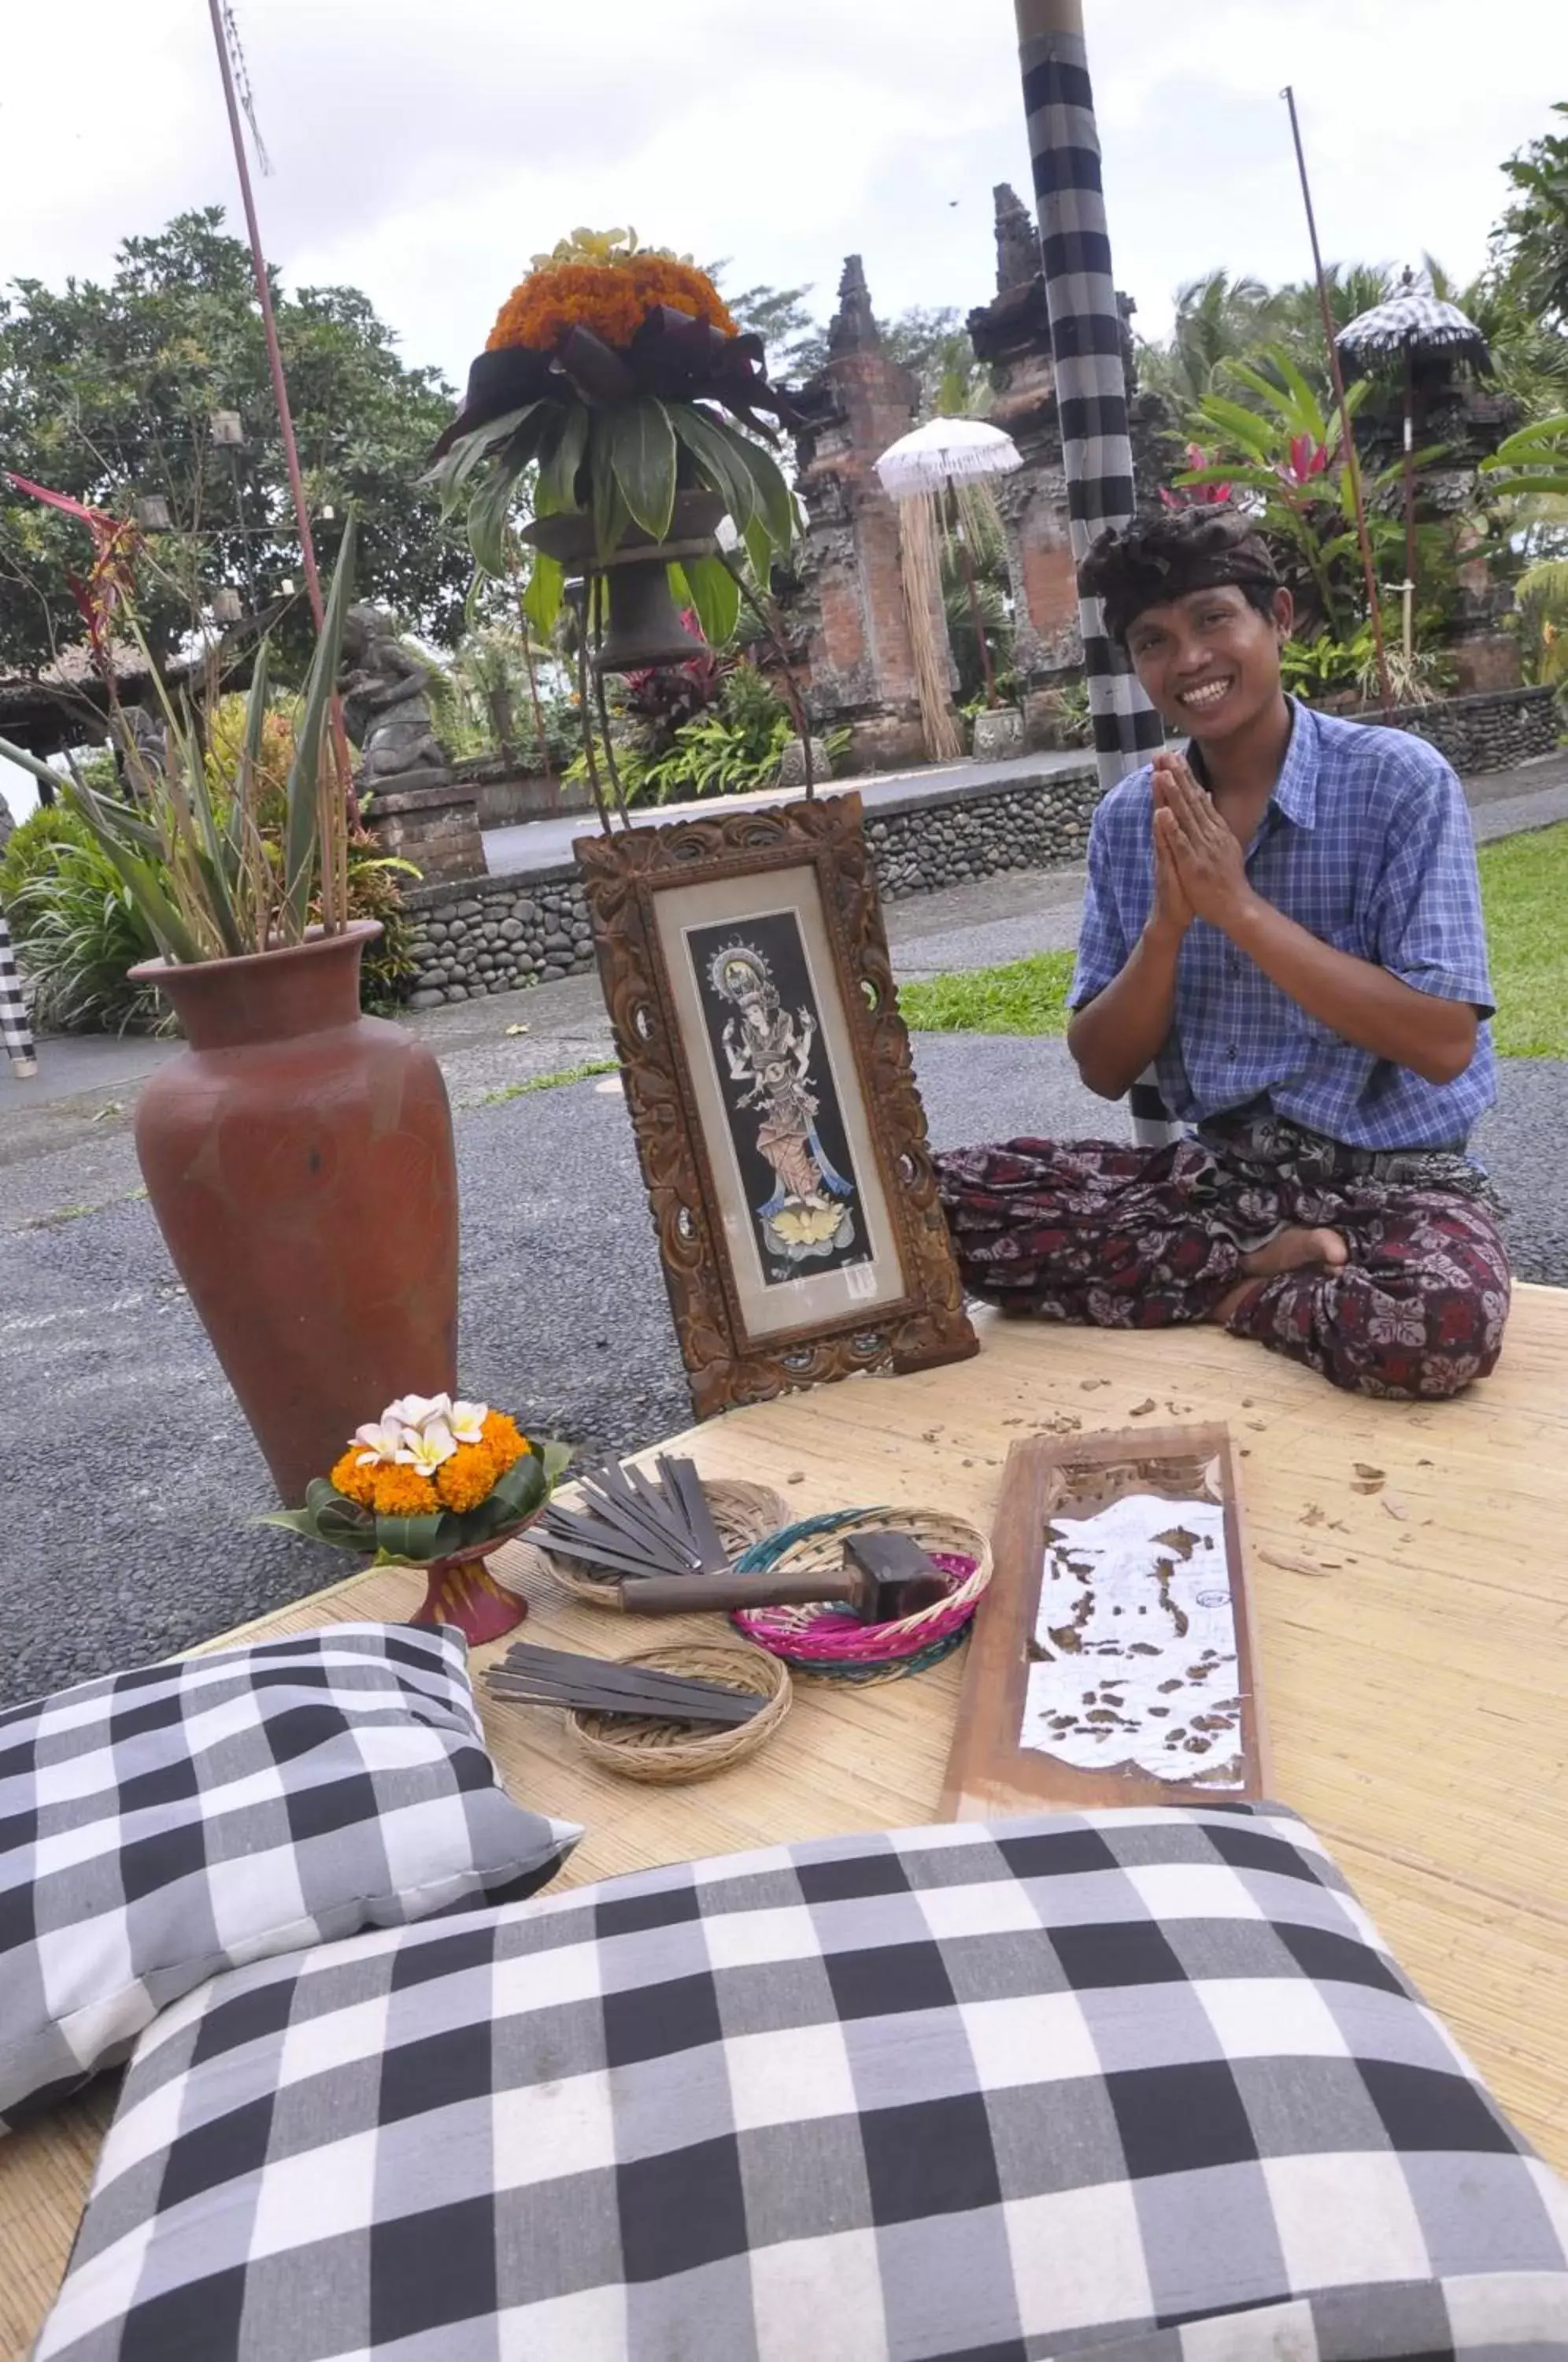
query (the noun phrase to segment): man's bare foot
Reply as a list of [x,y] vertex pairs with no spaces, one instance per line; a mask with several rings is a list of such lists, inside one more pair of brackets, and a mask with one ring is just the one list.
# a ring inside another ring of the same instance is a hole
[[1263,1246],[1243,1255],[1240,1268],[1250,1277],[1271,1277],[1281,1273],[1314,1264],[1342,1269],[1347,1261],[1347,1244],[1341,1234],[1330,1228],[1286,1227]]
[[1342,1235],[1331,1229],[1292,1226],[1283,1230],[1263,1246],[1242,1255],[1241,1268],[1243,1276],[1219,1299],[1209,1317],[1215,1325],[1225,1325],[1260,1282],[1286,1272],[1317,1265],[1331,1269],[1342,1269],[1348,1259],[1347,1244]]

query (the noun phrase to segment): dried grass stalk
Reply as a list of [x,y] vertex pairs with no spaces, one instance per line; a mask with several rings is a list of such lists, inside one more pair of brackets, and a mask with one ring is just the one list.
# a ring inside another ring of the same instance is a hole
[[899,502],[900,566],[906,612],[914,664],[923,740],[929,759],[938,762],[955,760],[963,751],[949,693],[950,659],[938,558],[938,524],[933,496],[922,492]]

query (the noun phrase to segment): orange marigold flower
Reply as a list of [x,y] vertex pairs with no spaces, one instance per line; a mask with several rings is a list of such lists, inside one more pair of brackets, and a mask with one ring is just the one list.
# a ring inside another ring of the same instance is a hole
[[516,347],[553,353],[574,326],[587,327],[614,349],[628,348],[647,313],[665,304],[734,336],[739,328],[709,276],[692,265],[654,253],[639,253],[603,264],[556,262],[533,271],[514,289],[501,310],[487,342],[487,350]]
[[370,1472],[373,1479],[372,1502],[378,1516],[415,1516],[436,1513],[441,1504],[434,1483],[412,1467],[395,1464],[381,1466]]
[[359,1448],[356,1445],[346,1451],[331,1470],[329,1481],[337,1493],[366,1507],[372,1504],[374,1468],[359,1466]]
[[491,1410],[483,1422],[483,1440],[494,1462],[497,1477],[505,1472],[533,1448],[509,1416]]
[[461,1445],[436,1471],[435,1482],[442,1505],[458,1514],[474,1508],[490,1495],[500,1473],[493,1454],[486,1443]]

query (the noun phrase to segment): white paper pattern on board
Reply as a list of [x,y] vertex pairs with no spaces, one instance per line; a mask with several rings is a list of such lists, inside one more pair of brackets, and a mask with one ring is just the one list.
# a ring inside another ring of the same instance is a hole
[[1220,1505],[1138,1494],[1083,1519],[1055,1518],[1048,1524],[1038,1610],[1019,1745],[1082,1769],[1103,1770],[1128,1764],[1157,1778],[1231,1790],[1244,1784],[1236,1628]]

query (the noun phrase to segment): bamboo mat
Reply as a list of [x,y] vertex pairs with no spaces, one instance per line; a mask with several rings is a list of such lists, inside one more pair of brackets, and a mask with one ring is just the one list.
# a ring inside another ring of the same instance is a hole
[[[1419,1407],[1347,1398],[1310,1374],[1209,1329],[1139,1337],[980,1319],[984,1351],[975,1362],[893,1380],[855,1380],[735,1413],[676,1440],[706,1474],[767,1481],[802,1516],[838,1505],[941,1506],[988,1526],[1009,1445],[1032,1429],[1225,1418],[1237,1443],[1276,1794],[1320,1830],[1405,1966],[1548,2160],[1568,2170],[1568,1291],[1519,1287],[1499,1374],[1457,1404]],[[566,1877],[573,1882],[726,1849],[936,1817],[963,1656],[921,1677],[867,1691],[797,1683],[794,1709],[764,1752],[708,1783],[659,1791],[619,1782],[586,1764],[551,1714],[486,1705],[486,1727],[508,1786],[520,1800],[587,1826]],[[59,2281],[114,2096],[105,2086],[0,2146],[0,2356],[24,2354]],[[711,1619],[645,1621],[591,1609],[537,1580],[521,1638],[611,1654],[708,1628]],[[353,1577],[210,1645],[341,1619],[405,1616],[418,1604],[420,1579],[391,1570]],[[1382,1491],[1353,1491],[1357,1462],[1386,1472]]]

